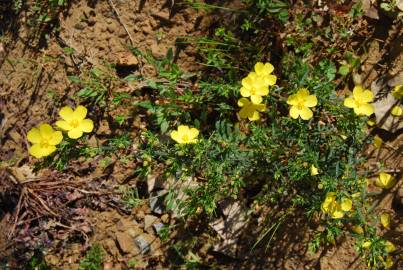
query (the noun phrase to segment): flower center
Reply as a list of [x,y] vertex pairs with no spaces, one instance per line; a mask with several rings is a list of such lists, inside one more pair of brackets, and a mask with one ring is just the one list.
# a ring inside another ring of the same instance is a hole
[[44,139],[42,139],[40,143],[40,146],[43,148],[47,148],[49,145],[48,140]]
[[189,141],[189,136],[186,134],[182,136],[182,140],[186,142]]
[[300,101],[299,103],[298,101],[297,107],[300,111],[301,110],[305,107],[304,101]]
[[71,120],[69,124],[73,127],[76,128],[79,126],[79,121],[75,119],[73,120]]

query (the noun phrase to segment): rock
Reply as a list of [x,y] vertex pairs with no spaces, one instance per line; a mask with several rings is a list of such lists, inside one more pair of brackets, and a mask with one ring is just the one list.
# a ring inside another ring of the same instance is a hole
[[158,217],[151,215],[146,215],[144,219],[144,230],[146,230],[151,227],[154,222],[158,220]]
[[140,250],[140,252],[142,255],[146,254],[151,251],[150,250],[151,243],[147,240],[146,234],[144,234],[136,237],[134,241],[137,246]]
[[117,64],[117,65],[122,66],[137,66],[139,62],[138,61],[137,57],[130,52],[124,51],[126,52],[121,52],[117,54],[117,59],[118,57]]
[[209,224],[220,236],[223,240],[222,242],[214,246],[215,251],[220,252],[229,256],[233,257],[237,257],[237,244],[238,240],[247,224],[248,220],[245,209],[243,209],[239,203],[230,199],[227,199],[220,202],[219,206],[224,216],[217,219]]
[[142,27],[142,30],[145,35],[147,35],[151,33],[152,33],[152,29],[151,25],[147,23],[146,25]]
[[163,195],[167,192],[162,190],[161,191],[153,192],[150,195],[149,204],[151,211],[157,214],[162,214],[164,210],[164,197]]
[[84,30],[86,27],[86,25],[82,23],[76,23],[74,26],[75,29],[80,30]]
[[159,46],[156,42],[153,42],[151,46],[151,51],[154,57],[159,58],[164,58],[165,56],[164,49]]
[[110,238],[107,238],[102,244],[105,250],[113,257],[115,257],[119,256],[119,252],[118,248],[117,248],[114,240]]
[[143,233],[143,230],[139,228],[131,228],[127,230],[127,232],[130,236],[134,238],[139,235]]
[[148,192],[155,191],[153,190],[159,189],[163,189],[164,187],[164,180],[158,174],[158,176],[153,174],[149,174],[148,176],[147,174],[147,182]]
[[379,80],[375,81],[371,84],[371,89],[374,94],[377,98],[376,102],[373,103],[375,116],[376,116],[376,120],[378,127],[379,127],[393,133],[403,128],[403,121],[399,121],[398,117],[395,117],[390,114],[391,109],[400,102],[389,92],[385,94],[385,90],[387,87],[385,82]]
[[403,0],[397,0],[396,7],[397,5],[398,9],[401,9],[399,10],[403,11]]
[[125,253],[129,253],[134,249],[134,245],[132,237],[127,233],[117,232],[116,235],[116,239],[118,243],[121,250]]
[[154,229],[157,234],[163,229],[165,225],[164,224],[160,222],[161,223],[156,223],[152,225]]
[[114,34],[114,30],[115,31],[113,26],[112,25],[108,25],[106,29],[107,29],[108,32],[112,34],[113,32]]
[[163,223],[168,223],[169,221],[169,215],[167,214],[165,214],[161,216],[161,219]]
[[103,266],[103,270],[113,270],[113,263],[111,262],[105,262]]
[[116,227],[119,231],[123,232],[130,228],[133,228],[131,227],[136,226],[136,224],[132,221],[124,219],[122,219],[116,224]]

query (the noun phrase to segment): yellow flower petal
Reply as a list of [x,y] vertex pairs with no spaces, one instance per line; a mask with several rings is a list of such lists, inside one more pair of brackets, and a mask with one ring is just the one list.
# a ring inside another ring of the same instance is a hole
[[243,107],[251,102],[246,98],[241,98],[237,101],[239,102],[237,103],[239,107]]
[[243,79],[242,79],[241,83],[244,88],[247,89],[251,89],[252,87],[253,82],[250,76],[248,74],[248,76]]
[[300,98],[304,99],[310,95],[308,94],[310,94],[308,89],[306,88],[302,88],[298,90],[297,94]]
[[373,244],[369,241],[367,241],[363,243],[362,247],[366,249],[371,248],[369,247]]
[[66,106],[62,108],[59,112],[60,117],[64,120],[66,121],[70,121],[73,117],[73,111],[70,107]]
[[249,108],[250,107],[243,107],[239,112],[239,116],[244,119],[251,115]]
[[58,120],[60,121],[56,121],[56,126],[63,130],[68,131],[74,128],[68,123],[69,122],[62,120]]
[[260,119],[260,115],[259,112],[255,111],[254,110],[251,117],[248,116],[248,119],[251,121],[256,121]]
[[77,120],[81,120],[85,119],[85,118],[87,114],[87,108],[84,108],[86,107],[79,105],[81,106],[79,106],[74,110],[73,115],[73,119]]
[[361,86],[355,86],[353,89],[353,96],[355,100],[359,100],[363,94],[364,90],[365,89]]
[[369,90],[365,90],[365,92],[364,90],[360,96],[360,102],[368,103],[373,101],[374,97],[373,93]]
[[263,100],[261,96],[257,95],[252,95],[251,98],[252,103],[256,104],[260,104]]
[[314,176],[319,174],[318,169],[319,168],[317,168],[313,165],[311,165],[310,172],[311,176]]
[[266,104],[255,104],[253,105],[254,107],[257,111],[264,112],[266,109]]
[[199,134],[199,130],[195,128],[190,128],[188,134],[189,132],[189,137],[193,139],[197,137]]
[[362,104],[355,108],[354,109],[354,110],[357,115],[364,115],[369,116],[373,114],[374,112],[374,108],[372,104]]
[[342,198],[341,201],[341,209],[346,212],[350,211],[352,208],[352,200],[348,198]]
[[377,135],[375,135],[374,138],[374,146],[379,149],[381,146],[383,142],[383,140]]
[[179,125],[178,127],[178,131],[180,135],[182,135],[186,133],[188,133],[189,129],[189,127],[185,125]]
[[391,113],[393,116],[397,116],[398,117],[402,115],[403,113],[403,109],[402,107],[397,105],[398,106],[394,106],[391,111]]
[[264,76],[268,75],[274,71],[274,66],[272,64],[268,63],[263,64],[262,62],[259,62],[255,64],[254,69],[256,73],[260,76]]
[[394,264],[393,260],[391,256],[387,256],[384,266],[385,266],[385,269],[390,269]]
[[343,217],[344,216],[344,212],[339,210],[337,210],[332,213],[332,218],[337,219],[339,219]]
[[173,140],[179,143],[182,143],[182,141],[180,137],[179,138],[179,134],[178,131],[175,130],[171,132],[171,135],[170,135]]
[[308,120],[312,118],[313,116],[313,112],[307,107],[302,107],[302,110],[300,111],[300,115],[303,120]]
[[370,126],[374,126],[376,123],[377,122],[373,119],[369,119],[367,122],[368,125]]
[[48,124],[41,124],[39,127],[41,137],[47,139],[51,138],[54,132],[53,128]]
[[72,139],[76,139],[80,138],[83,134],[83,131],[79,128],[75,128],[69,131],[68,132],[68,137]]
[[80,129],[84,132],[87,132],[88,133],[92,131],[94,127],[93,121],[90,119],[83,119],[80,123],[78,127]]
[[269,90],[267,86],[264,85],[258,88],[256,88],[255,94],[261,96],[265,96],[269,94]]
[[48,141],[49,144],[52,145],[58,145],[63,139],[63,137],[62,132],[58,131],[55,131],[52,135],[52,136]]
[[42,147],[41,144],[34,144],[33,146],[29,148],[29,153],[33,156],[37,158],[39,158],[47,156],[54,152],[56,149],[56,147],[52,145],[50,145],[46,147]]
[[397,85],[397,87],[396,85],[392,91],[392,95],[397,99],[398,99],[398,100],[403,98],[403,85]]
[[382,215],[381,213],[380,219],[381,223],[383,226],[384,227],[388,229],[390,228],[391,217],[390,216],[388,213],[383,213]]
[[314,95],[310,95],[306,97],[305,100],[304,105],[308,107],[313,107],[317,105],[317,97]]
[[29,148],[29,153],[36,158],[40,158],[43,157],[43,152],[41,147],[40,144],[35,144]]
[[300,110],[298,110],[297,106],[291,106],[289,113],[291,117],[291,118],[296,119],[298,118],[300,114]]
[[36,143],[40,143],[40,142],[42,138],[40,132],[38,128],[33,128],[27,133],[27,137],[28,141],[35,144]]
[[358,225],[355,225],[352,229],[354,233],[362,235],[364,234],[364,231],[362,227]]
[[242,87],[240,90],[241,96],[245,97],[249,97],[251,95],[250,91],[251,90],[245,87]]
[[289,105],[296,106],[298,105],[298,99],[296,95],[294,94],[292,95],[290,95],[287,100],[287,104]]
[[387,240],[385,244],[385,248],[387,252],[387,253],[391,253],[397,250],[396,249],[396,248],[392,242],[388,241]]
[[48,145],[48,146],[43,148],[43,151],[44,155],[42,156],[48,156],[54,152],[56,151],[56,147],[53,145]]
[[349,98],[345,98],[344,102],[344,106],[350,108],[354,108],[356,107],[356,103],[354,99],[347,97]]
[[375,185],[381,188],[387,189],[391,188],[394,184],[394,179],[391,174],[381,172],[379,175],[379,176],[375,181]]
[[275,75],[268,75],[264,77],[264,81],[266,85],[271,86],[276,84],[277,78]]

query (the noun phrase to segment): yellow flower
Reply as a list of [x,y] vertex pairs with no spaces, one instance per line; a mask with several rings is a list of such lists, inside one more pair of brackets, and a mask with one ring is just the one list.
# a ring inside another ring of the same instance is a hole
[[394,264],[393,260],[391,256],[387,256],[386,261],[384,264],[385,268],[386,269],[390,269]]
[[383,142],[383,140],[377,135],[375,135],[374,138],[374,146],[378,149],[380,148]]
[[385,244],[385,248],[387,252],[387,253],[391,253],[395,251],[396,249],[396,248],[392,242],[388,241],[386,241]]
[[352,208],[352,200],[348,198],[345,198],[345,197],[341,199],[341,209],[346,212],[350,211]]
[[403,113],[403,108],[401,106],[397,105],[393,107],[391,111],[391,114],[394,116],[400,117]]
[[356,115],[364,115],[369,116],[374,113],[374,109],[373,105],[368,103],[373,102],[374,96],[372,92],[368,90],[364,90],[361,86],[355,86],[353,90],[353,94],[352,97],[349,97],[344,100],[344,106],[348,107],[349,108],[353,108]]
[[62,133],[60,131],[56,131],[48,124],[42,124],[37,128],[32,128],[27,134],[27,138],[29,142],[33,143],[33,146],[29,148],[29,152],[33,157],[39,158],[47,156],[51,154],[56,150],[56,146],[62,141],[63,137]]
[[332,218],[336,219],[341,218],[344,216],[344,212],[343,212],[341,207],[339,203],[336,201],[336,197],[334,192],[328,192],[324,201],[322,204],[322,211],[330,215],[331,215]]
[[298,119],[296,118],[300,117],[304,120],[308,120],[312,118],[313,117],[313,113],[311,109],[308,108],[313,107],[317,106],[317,99],[315,95],[310,95],[309,91],[305,88],[300,88],[297,93],[289,96],[287,100],[287,104],[291,105],[290,112],[289,110],[290,116],[294,119]]
[[392,95],[397,99],[398,99],[398,100],[403,98],[403,85],[397,85],[397,87],[396,85],[392,91]]
[[388,229],[390,228],[390,224],[391,220],[390,214],[386,213],[382,213],[384,214],[381,214],[380,219],[381,223],[383,226],[384,227]]
[[381,188],[387,189],[391,188],[394,184],[394,179],[391,174],[381,172],[378,177],[375,181],[375,185]]
[[244,97],[250,97],[252,102],[255,104],[259,104],[263,101],[262,96],[265,96],[269,94],[269,89],[267,84],[264,78],[259,76],[254,72],[250,72],[248,76],[242,80],[242,87],[240,90],[241,95]]
[[182,144],[196,143],[197,141],[196,137],[199,135],[199,131],[195,128],[189,128],[188,126],[184,125],[180,125],[179,127],[178,125],[178,130],[175,130],[171,132],[171,138],[177,142],[177,143]]
[[311,176],[314,176],[319,174],[318,169],[319,168],[317,168],[313,165],[311,165],[310,172]]
[[369,119],[367,122],[368,125],[370,126],[374,126],[376,123],[375,119]]
[[362,247],[366,249],[367,249],[373,244],[369,241],[367,241],[363,243]]
[[271,63],[267,63],[263,64],[262,62],[259,62],[255,64],[254,69],[255,73],[260,77],[263,78],[264,81],[267,86],[271,86],[276,84],[277,77],[276,76],[271,74],[274,70],[274,68],[272,64]]
[[364,234],[364,232],[363,228],[359,225],[354,225],[352,229],[354,233],[362,235]]
[[80,138],[83,134],[83,132],[88,133],[92,131],[94,127],[92,119],[85,119],[87,113],[87,109],[83,106],[79,105],[74,111],[70,107],[66,106],[62,108],[59,112],[60,117],[63,119],[56,122],[56,125],[63,130],[68,131],[68,137],[74,139]]
[[255,121],[260,119],[260,115],[259,112],[263,112],[267,109],[265,104],[255,104],[251,102],[246,98],[242,98],[238,100],[238,106],[243,108],[239,111],[239,116],[242,118],[247,118],[251,121]]

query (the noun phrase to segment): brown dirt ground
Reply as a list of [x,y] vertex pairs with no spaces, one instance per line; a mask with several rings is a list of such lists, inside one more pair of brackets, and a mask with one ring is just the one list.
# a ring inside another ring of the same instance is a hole
[[[58,104],[71,103],[70,97],[79,90],[66,77],[87,66],[103,68],[106,63],[118,64],[132,71],[140,69],[144,73],[152,75],[153,70],[141,65],[128,49],[127,43],[144,50],[150,50],[155,57],[163,57],[170,47],[175,48],[175,60],[182,69],[191,72],[199,70],[200,66],[196,64],[196,55],[194,46],[175,46],[178,36],[201,36],[209,31],[211,18],[203,11],[186,8],[171,9],[171,1],[116,1],[113,8],[108,1],[74,1],[65,14],[60,14],[60,35],[56,37],[52,35],[48,38],[46,46],[31,42],[28,29],[19,24],[18,20],[24,21],[24,13],[16,20],[8,21],[14,28],[0,43],[0,137],[2,169],[9,167],[0,177],[5,177],[10,171],[22,174],[21,179],[60,179],[73,182],[83,180],[89,182],[88,191],[111,192],[117,183],[137,183],[131,172],[137,165],[136,161],[126,164],[116,162],[107,172],[97,169],[99,160],[88,164],[86,168],[72,176],[47,171],[34,173],[23,165],[33,166],[34,160],[27,155],[26,132],[40,122],[57,118]],[[144,216],[152,213],[148,206],[144,205],[130,212],[122,212],[109,201],[100,199],[98,204],[90,208],[83,203],[79,213],[65,213],[66,217],[77,218],[76,227],[67,229],[57,224],[48,224],[53,230],[53,237],[58,236],[53,245],[46,249],[46,260],[53,269],[78,269],[78,264],[88,247],[95,243],[100,243],[106,252],[104,269],[125,269],[130,259],[137,259],[137,269],[168,269],[172,267],[168,247],[161,242],[152,228],[144,228]],[[208,237],[200,237],[207,242],[199,244],[199,252],[207,257],[207,261],[223,263],[221,269],[364,269],[349,239],[340,239],[341,245],[322,250],[316,254],[308,253],[307,244],[313,230],[308,226],[303,218],[292,216],[286,226],[279,231],[269,255],[260,248],[252,252],[243,260],[237,261],[206,251],[212,246]],[[8,205],[2,205],[0,212],[0,262],[7,259],[12,269],[20,269],[15,265],[21,258],[13,257],[7,238],[13,223],[12,210],[18,202],[14,200]],[[392,204],[402,188],[398,184],[391,193],[386,195],[380,203],[379,212],[389,211],[401,222],[401,203]],[[143,256],[136,246],[122,247],[125,238],[132,238],[143,234],[151,243],[151,252]],[[374,163],[383,155],[390,156],[391,149],[401,149],[401,139],[391,138],[389,146],[381,150],[381,154],[368,150],[371,154],[375,154]],[[377,59],[372,59],[368,69],[369,82],[381,74],[375,64],[385,62],[384,55],[381,50]],[[103,119],[96,132],[100,137],[106,136],[111,124]],[[402,228],[400,222],[393,225],[394,229],[387,233],[392,237],[400,236],[400,246]],[[44,238],[21,233],[20,238],[22,243]],[[129,86],[119,81],[112,91],[124,91]],[[390,158],[391,167],[401,168],[401,159]],[[12,197],[5,185],[0,187],[0,193]],[[72,56],[65,54],[64,47],[74,48],[75,52]],[[398,57],[388,61],[394,68],[399,61]],[[167,224],[174,222],[162,215],[161,220]],[[76,239],[67,237],[66,233],[76,234]],[[183,228],[184,232],[193,232],[194,228]],[[92,200],[91,194],[85,196],[84,201]],[[64,196],[74,196],[78,195],[72,191]],[[249,233],[253,234],[253,224],[251,224]],[[102,118],[110,116],[107,111]],[[137,124],[141,128],[141,118]],[[176,235],[182,232],[179,228]]]

